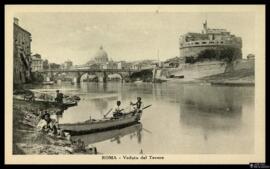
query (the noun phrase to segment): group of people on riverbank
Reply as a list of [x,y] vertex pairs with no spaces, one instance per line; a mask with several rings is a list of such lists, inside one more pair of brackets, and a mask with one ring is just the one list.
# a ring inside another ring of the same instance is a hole
[[[58,123],[56,120],[51,118],[49,113],[45,112],[45,114],[43,114],[37,126],[38,131],[44,132],[50,135],[60,137],[68,137],[68,134],[63,132],[59,127]],[[118,118],[124,115],[126,113],[122,112],[125,110],[121,105],[121,101],[117,100],[116,105],[113,109],[113,118]],[[141,97],[137,97],[137,101],[135,103],[131,102],[130,103],[131,107],[132,105],[133,110],[130,111],[133,113],[134,113],[142,111],[143,105]],[[63,103],[63,101],[64,95],[58,90],[56,90],[56,94],[55,101],[58,103]]]
[[[53,118],[53,115],[45,110],[40,113],[40,114],[40,119],[36,126],[37,131],[41,134],[43,135],[44,134],[53,138],[57,140],[59,139],[64,140],[62,139],[67,140],[69,141],[71,146],[70,149],[71,152],[87,152],[88,148],[87,148],[82,140],[74,141],[69,133],[62,130],[59,125],[58,122],[57,118]],[[121,105],[121,101],[118,100],[115,107],[111,109],[113,112],[112,118],[116,119],[125,116],[125,110]],[[137,98],[136,102],[130,102],[130,106],[132,107],[132,110],[128,110],[128,112],[134,113],[134,114],[142,111],[143,109],[143,105],[141,97],[137,97]],[[59,103],[63,102],[64,95],[58,90],[57,89],[56,94],[55,101]],[[91,153],[96,154],[97,154],[97,151],[95,147],[91,149]]]

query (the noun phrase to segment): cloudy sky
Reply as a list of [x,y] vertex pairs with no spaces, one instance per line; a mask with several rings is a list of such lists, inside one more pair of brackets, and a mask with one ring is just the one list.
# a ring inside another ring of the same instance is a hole
[[181,12],[175,13],[169,12],[140,12],[136,13],[132,12],[119,13],[101,12],[94,12],[68,13],[64,12],[54,13],[43,13],[39,12],[33,13],[22,13],[17,13],[15,17],[18,17],[20,26],[32,33],[32,52],[41,54],[43,58],[56,63],[62,63],[66,60],[70,59],[76,64],[83,64],[92,58],[101,44],[107,52],[110,58],[117,61],[122,60],[158,59],[157,54],[159,49],[160,60],[164,60],[171,57],[179,56],[179,36],[187,32],[201,32],[203,20],[208,19],[208,27],[213,28],[225,28],[235,35],[242,37],[243,43],[243,54],[244,58],[248,53],[254,53],[254,47],[255,15],[252,13],[241,12],[219,13],[201,13]]

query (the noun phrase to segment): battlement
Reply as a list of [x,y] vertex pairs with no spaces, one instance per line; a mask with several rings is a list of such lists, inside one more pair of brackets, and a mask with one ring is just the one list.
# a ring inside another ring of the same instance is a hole
[[213,40],[215,41],[211,40],[198,40],[194,41],[184,42],[180,42],[180,49],[192,47],[207,46],[226,46],[230,45],[231,46],[241,47],[242,44],[241,41],[233,40]]
[[202,33],[196,33],[190,32],[180,36],[180,48],[185,47],[195,46],[200,45],[221,45],[236,44],[240,43],[241,45],[241,38],[234,35],[231,35],[230,32],[225,29],[211,29],[207,27],[207,23],[206,21],[203,25],[203,28]]

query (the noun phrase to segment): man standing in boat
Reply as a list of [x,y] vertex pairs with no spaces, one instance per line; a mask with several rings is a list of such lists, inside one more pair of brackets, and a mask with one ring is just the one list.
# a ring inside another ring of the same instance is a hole
[[137,97],[137,102],[135,103],[130,102],[130,105],[135,106],[133,108],[135,109],[135,113],[136,112],[142,111],[143,105],[142,100],[141,102],[141,97]]
[[56,97],[55,99],[56,101],[57,102],[62,104],[63,102],[63,93],[60,93],[59,90],[56,90],[56,94],[57,92]]
[[122,111],[125,110],[121,108],[121,101],[117,101],[117,104],[115,108],[114,107],[113,117],[119,117],[123,115]]

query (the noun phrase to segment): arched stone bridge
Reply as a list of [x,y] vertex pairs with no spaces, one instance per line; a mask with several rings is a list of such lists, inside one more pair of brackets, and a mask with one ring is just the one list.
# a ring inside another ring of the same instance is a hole
[[51,80],[56,80],[60,74],[65,73],[66,75],[64,76],[68,76],[71,77],[78,83],[80,83],[81,79],[82,76],[86,74],[92,75],[96,75],[98,77],[98,81],[106,83],[108,78],[108,75],[113,74],[119,74],[121,77],[122,81],[130,78],[132,74],[138,72],[142,71],[143,70],[127,69],[53,69],[49,70],[41,70],[38,72],[42,74],[44,78],[49,77],[50,77]]

